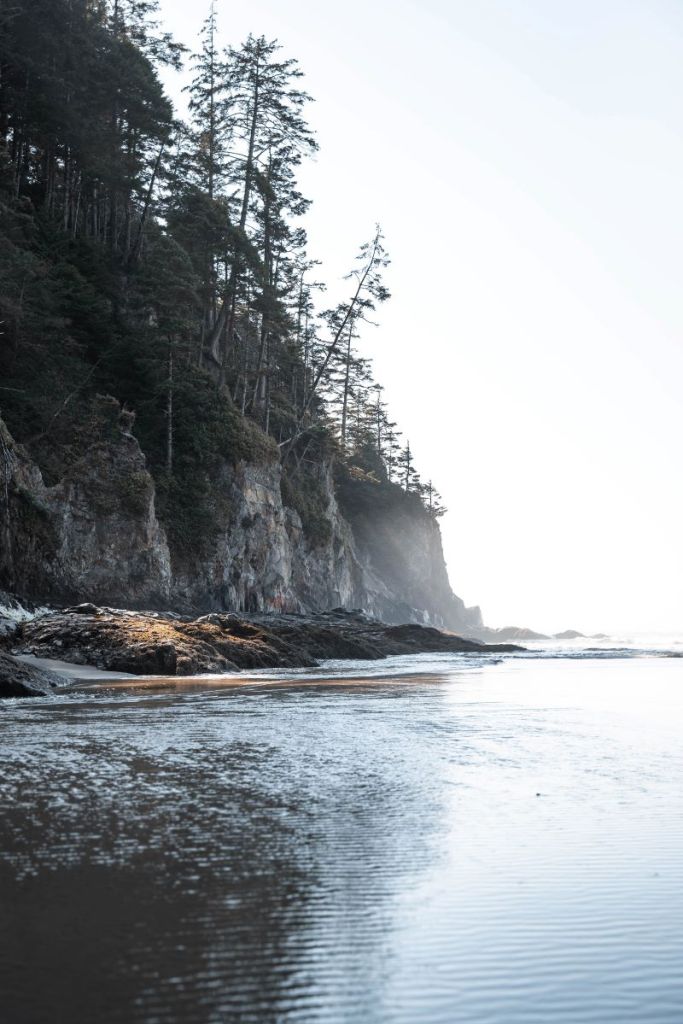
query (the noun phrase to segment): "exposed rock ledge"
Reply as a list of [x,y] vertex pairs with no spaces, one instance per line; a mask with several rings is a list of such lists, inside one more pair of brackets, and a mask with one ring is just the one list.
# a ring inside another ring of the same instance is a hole
[[242,669],[313,667],[323,659],[378,659],[392,655],[437,652],[509,653],[523,649],[510,644],[487,645],[429,627],[415,624],[387,625],[358,612],[347,612],[341,609],[312,616],[278,615],[245,618],[226,613],[213,613],[197,619],[172,614],[131,612],[87,605],[67,609],[18,624],[16,630],[1,642],[14,655],[31,655],[139,675],[185,675],[230,672]]
[[60,680],[57,675],[49,671],[31,666],[8,654],[0,652],[0,698],[45,696],[51,688],[59,685]]
[[263,612],[311,613],[340,606],[361,607],[377,619],[394,623],[413,621],[467,634],[482,624],[479,608],[467,608],[451,589],[444,560],[438,523],[399,490],[390,494],[372,485],[348,487],[339,502],[331,463],[320,464],[315,471],[326,529],[318,539],[307,534],[298,512],[284,503],[280,463],[223,462],[210,481],[217,507],[214,528],[192,556],[174,549],[157,514],[155,485],[139,445],[113,399],[101,399],[110,426],[66,472],[62,479],[49,487],[26,448],[16,443],[0,418],[0,462],[4,467],[4,486],[0,488],[0,585],[25,600],[64,605],[78,602],[113,603],[126,608],[174,608],[192,615],[227,611],[250,615]]

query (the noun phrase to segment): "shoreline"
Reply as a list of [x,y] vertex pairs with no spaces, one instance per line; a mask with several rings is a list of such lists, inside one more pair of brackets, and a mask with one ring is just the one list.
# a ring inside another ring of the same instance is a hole
[[519,652],[525,649],[515,644],[486,644],[428,626],[411,623],[392,625],[367,617],[363,612],[340,609],[311,615],[275,614],[240,616],[233,613],[213,613],[194,619],[172,613],[132,611],[85,604],[57,610],[14,623],[0,640],[0,696],[3,680],[10,676],[13,662],[29,687],[27,693],[7,692],[6,696],[37,696],[58,686],[87,679],[96,684],[136,678],[169,679],[212,676],[245,678],[242,673],[267,669],[315,669],[323,661],[376,661],[399,655],[449,653],[498,654]]

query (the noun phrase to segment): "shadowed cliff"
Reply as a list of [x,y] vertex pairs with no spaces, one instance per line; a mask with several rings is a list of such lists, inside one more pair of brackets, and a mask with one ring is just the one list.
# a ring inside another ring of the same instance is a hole
[[211,480],[216,511],[210,534],[197,537],[194,546],[180,545],[158,519],[155,485],[139,445],[117,403],[102,398],[105,426],[57,482],[48,487],[38,466],[0,420],[0,451],[4,484],[0,498],[2,542],[0,549],[0,585],[26,598],[57,603],[91,601],[133,608],[174,608],[187,611],[310,612],[338,607],[361,608],[385,622],[419,622],[455,629],[474,627],[480,622],[478,609],[468,609],[451,591],[442,552],[439,526],[416,499],[393,485],[370,483],[339,475],[336,487],[330,461],[309,470],[309,492],[316,493],[316,517],[284,503],[281,464],[274,458],[252,461],[223,459]]

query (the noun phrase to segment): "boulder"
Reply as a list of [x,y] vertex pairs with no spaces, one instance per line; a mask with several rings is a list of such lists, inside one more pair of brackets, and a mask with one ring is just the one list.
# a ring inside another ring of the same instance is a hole
[[0,652],[0,698],[21,697],[35,697],[47,695],[51,689],[58,685],[61,681],[58,675],[49,671],[35,667],[6,653]]

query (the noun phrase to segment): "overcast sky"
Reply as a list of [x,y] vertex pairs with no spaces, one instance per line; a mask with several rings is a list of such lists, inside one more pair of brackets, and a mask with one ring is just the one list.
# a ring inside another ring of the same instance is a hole
[[[360,348],[373,359],[393,416],[411,442],[423,478],[433,477],[450,510],[441,525],[453,588],[470,604],[480,603],[488,625],[525,624],[544,630],[680,630],[683,626],[683,403],[683,259],[683,5],[677,0],[374,0],[253,0],[242,4],[217,0],[221,39],[237,46],[250,32],[278,39],[306,72],[305,87],[318,101],[309,110],[322,150],[301,174],[302,190],[315,201],[307,220],[311,255],[321,259],[327,281],[337,282],[378,220],[393,262],[387,280],[394,298],[381,309],[381,327],[366,332]],[[165,22],[180,40],[192,45],[209,3],[161,0]]]

